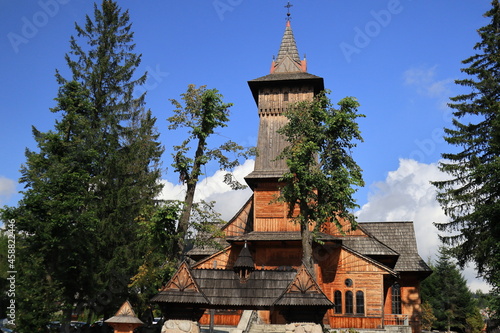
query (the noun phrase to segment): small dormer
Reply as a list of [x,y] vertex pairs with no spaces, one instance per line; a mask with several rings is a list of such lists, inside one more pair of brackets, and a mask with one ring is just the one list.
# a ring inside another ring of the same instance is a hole
[[244,246],[241,250],[235,263],[233,267],[234,271],[238,274],[242,283],[246,282],[250,276],[251,272],[255,270],[255,266],[254,261],[251,254],[246,242]]

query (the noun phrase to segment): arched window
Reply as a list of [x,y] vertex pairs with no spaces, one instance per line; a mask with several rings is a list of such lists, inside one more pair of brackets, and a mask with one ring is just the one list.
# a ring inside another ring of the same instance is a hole
[[346,291],[345,296],[345,313],[348,314],[353,314],[353,292],[351,291]]
[[363,291],[357,291],[356,294],[356,314],[363,314],[365,313],[364,304],[364,295]]
[[334,294],[334,310],[336,314],[338,314],[342,313],[342,295],[341,291],[337,290]]
[[392,298],[391,296],[392,302],[392,314],[401,314],[401,289],[399,284],[395,283],[392,287]]

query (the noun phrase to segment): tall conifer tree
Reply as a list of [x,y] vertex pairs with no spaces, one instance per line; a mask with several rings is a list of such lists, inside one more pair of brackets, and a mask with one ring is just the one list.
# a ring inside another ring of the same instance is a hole
[[[26,240],[20,252],[34,254],[31,263],[25,265],[25,280],[20,291],[24,298],[27,332],[40,328],[38,319],[47,321],[51,311],[64,310],[67,318],[77,305],[80,310],[84,305],[94,313],[108,318],[130,294],[129,285],[130,279],[136,273],[141,261],[138,217],[151,211],[161,190],[159,162],[163,149],[158,142],[154,117],[144,106],[144,95],[134,96],[135,87],[145,82],[146,73],[135,78],[135,72],[140,63],[141,56],[133,52],[135,47],[128,11],[122,11],[114,0],[103,0],[100,6],[94,4],[94,18],[87,16],[84,27],[76,25],[77,37],[71,37],[71,52],[65,56],[73,77],[66,79],[58,71],[56,75],[61,87],[55,112],[62,111],[62,120],[57,123],[54,131],[43,133],[33,129],[40,152],[26,151],[27,161],[22,171],[26,191],[18,209],[5,209],[3,218],[15,218]],[[37,281],[30,286],[29,277]]]
[[439,257],[435,265],[431,265],[434,273],[428,278],[422,282],[421,289],[423,303],[431,305],[435,320],[431,328],[449,332],[451,330],[461,332],[480,333],[484,325],[479,321],[479,326],[473,319],[479,315],[479,310],[471,292],[467,286],[466,281],[449,255],[448,250],[441,246]]
[[[440,169],[450,175],[450,180],[433,182],[438,189],[438,200],[450,218],[449,222],[437,224],[438,230],[452,232],[442,237],[445,244],[452,246],[454,255],[462,267],[468,262],[475,263],[479,273],[493,286],[495,295],[500,295],[500,114],[500,6],[498,0],[493,0],[491,9],[485,15],[491,22],[478,30],[481,40],[473,47],[478,53],[462,62],[470,67],[461,69],[469,78],[456,80],[457,84],[470,90],[470,92],[453,97],[450,107],[454,109],[453,127],[445,129],[445,140],[450,144],[457,147],[457,152],[441,154],[446,160],[440,164]],[[500,313],[500,300],[497,305],[497,313]]]
[[73,81],[61,87],[54,112],[62,112],[62,118],[55,124],[55,130],[44,133],[32,128],[39,152],[26,150],[26,164],[21,167],[22,177],[20,181],[25,185],[24,195],[17,208],[3,210],[3,219],[15,219],[18,235],[19,261],[19,280],[17,298],[19,310],[17,331],[28,332],[38,331],[45,326],[54,313],[62,310],[64,323],[69,324],[75,304],[94,295],[97,289],[94,280],[94,263],[97,253],[92,241],[98,224],[97,216],[90,203],[95,200],[95,194],[90,188],[92,164],[98,153],[89,143],[93,140],[89,137],[90,123],[86,115],[92,112],[92,106],[89,101],[87,92],[77,83]]
[[[95,148],[98,153],[93,165],[91,186],[96,198],[92,205],[99,222],[96,229],[95,242],[98,255],[95,259],[99,274],[97,278],[102,290],[113,296],[103,304],[94,304],[99,309],[105,309],[105,314],[111,314],[116,306],[126,298],[129,278],[135,274],[140,262],[135,248],[139,240],[137,218],[155,203],[155,199],[161,190],[159,162],[163,149],[157,141],[158,135],[154,127],[156,120],[144,106],[145,95],[134,96],[135,88],[146,81],[146,72],[136,78],[135,73],[141,61],[141,55],[134,53],[133,35],[128,11],[122,11],[116,2],[111,0],[103,0],[100,7],[94,4],[94,19],[87,15],[84,27],[76,24],[77,38],[71,37],[71,52],[65,56],[73,78],[89,91],[89,98],[94,110],[89,116]],[[59,82],[63,83],[67,80],[58,73]]]

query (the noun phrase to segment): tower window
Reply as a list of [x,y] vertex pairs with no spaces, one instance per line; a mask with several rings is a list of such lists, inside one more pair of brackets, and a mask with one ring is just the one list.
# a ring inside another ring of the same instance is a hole
[[335,313],[339,314],[342,313],[342,295],[341,291],[337,290],[334,294],[334,309]]
[[284,97],[284,101],[289,101],[289,93],[288,92],[284,92],[284,96],[283,94]]

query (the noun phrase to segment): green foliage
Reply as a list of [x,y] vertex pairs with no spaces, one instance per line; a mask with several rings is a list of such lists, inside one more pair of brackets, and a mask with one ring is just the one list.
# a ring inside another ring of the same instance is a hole
[[[227,171],[224,181],[234,189],[241,189],[245,187],[235,180],[230,171],[239,165],[240,158],[247,158],[252,150],[246,150],[241,146],[231,141],[226,142],[215,148],[209,146],[208,139],[215,134],[217,129],[226,127],[229,120],[229,108],[233,105],[222,101],[223,96],[215,89],[208,89],[204,86],[197,88],[193,85],[189,85],[186,93],[181,94],[183,103],[172,98],[171,103],[175,106],[174,115],[168,118],[170,130],[176,130],[180,128],[188,128],[188,136],[180,145],[174,146],[173,163],[174,171],[178,173],[180,181],[187,186],[183,209],[178,225],[177,232],[179,236],[176,252],[178,259],[182,260],[185,250],[185,246],[194,203],[194,197],[196,185],[203,173],[203,167],[211,161],[216,161],[221,169]],[[195,150],[192,154],[191,149]]]
[[94,199],[94,193],[90,190],[91,174],[90,167],[96,151],[88,148],[88,135],[89,123],[85,116],[92,108],[82,87],[77,82],[70,82],[61,88],[57,99],[58,105],[53,111],[64,110],[64,117],[55,124],[55,130],[44,133],[32,128],[40,152],[26,151],[26,164],[21,167],[21,182],[25,184],[24,195],[17,208],[6,209],[1,213],[4,220],[15,219],[18,231],[22,232],[17,239],[21,245],[16,256],[31,259],[21,261],[19,284],[19,312],[27,316],[19,315],[20,332],[35,329],[34,325],[47,320],[49,314],[56,309],[55,304],[59,304],[59,310],[70,312],[78,298],[93,293],[95,287],[92,281],[94,271],[92,260],[95,254],[90,241],[94,236],[97,223],[96,214],[88,208],[88,202]]
[[297,218],[300,223],[307,224],[312,222],[316,223],[316,229],[320,228],[321,224],[331,220],[341,229],[341,219],[347,219],[355,228],[355,220],[352,210],[358,206],[352,196],[356,191],[352,186],[364,186],[361,170],[352,157],[350,150],[356,146],[355,140],[362,141],[356,119],[363,116],[356,113],[359,103],[353,98],[345,98],[338,103],[341,109],[335,110],[325,93],[321,93],[311,102],[300,102],[290,108],[285,114],[289,121],[278,133],[283,134],[290,145],[285,148],[280,157],[285,159],[290,170],[282,178],[286,183],[282,190],[280,199],[288,203],[290,213],[296,205],[307,204],[307,215],[301,214]]
[[7,279],[8,276],[7,271],[9,271],[8,266],[8,237],[6,233],[2,230],[0,230],[0,290],[4,291],[0,296],[0,318],[6,318],[7,312],[7,307],[9,304],[10,300],[6,292],[9,288],[9,282]]
[[[103,294],[112,295],[102,304],[90,305],[96,311],[106,316],[112,314],[121,303],[129,296],[128,279],[134,276],[142,261],[141,254],[137,249],[142,246],[139,234],[140,228],[137,220],[153,206],[162,186],[158,181],[161,175],[159,164],[163,149],[159,144],[155,126],[156,120],[149,110],[144,109],[144,94],[137,97],[133,95],[135,88],[146,81],[146,72],[135,78],[135,72],[141,61],[141,55],[136,54],[128,11],[122,11],[116,1],[103,0],[100,6],[94,5],[94,18],[86,16],[85,26],[76,25],[77,37],[72,37],[70,42],[71,50],[66,59],[72,74],[72,79],[80,83],[88,92],[93,111],[86,115],[91,127],[92,146],[99,153],[92,161],[92,179],[90,185],[95,199],[88,203],[98,220],[93,239],[96,255],[93,260],[95,274],[93,278],[99,291],[93,298],[85,300],[91,304]],[[67,82],[58,72],[57,79],[62,83]]]
[[141,243],[140,251],[143,255],[143,260],[136,273],[132,278],[129,286],[134,292],[135,309],[140,313],[146,310],[149,304],[150,298],[156,294],[159,288],[163,286],[170,278],[175,271],[178,264],[175,259],[173,250],[177,241],[176,226],[182,207],[181,203],[176,201],[169,201],[154,207],[152,213],[147,216],[141,216],[138,223],[140,227],[139,236]]
[[281,179],[285,184],[281,190],[280,200],[288,204],[290,217],[296,207],[300,207],[300,213],[295,220],[302,225],[303,247],[303,260],[310,261],[312,241],[308,235],[308,225],[315,225],[314,231],[318,231],[325,222],[330,221],[335,223],[340,231],[344,220],[350,222],[352,229],[356,227],[355,218],[351,211],[357,207],[353,195],[356,190],[351,186],[364,186],[361,170],[352,157],[350,150],[356,146],[355,140],[362,141],[356,119],[364,116],[356,113],[360,103],[350,97],[342,99],[338,104],[340,108],[334,109],[326,92],[322,92],[311,101],[304,101],[290,106],[285,115],[289,121],[278,131],[290,143],[278,157],[286,160],[289,171],[285,173]]
[[434,316],[432,307],[430,303],[429,302],[425,302],[421,304],[422,318],[422,329],[428,331],[432,329],[433,325],[437,318]]
[[[484,15],[492,21],[478,30],[481,40],[473,48],[479,52],[462,62],[469,67],[461,69],[469,78],[456,80],[456,84],[468,88],[470,92],[451,98],[452,102],[449,106],[454,109],[453,127],[445,129],[445,139],[449,144],[457,147],[458,152],[442,154],[445,161],[440,163],[440,169],[450,176],[449,180],[434,182],[438,190],[438,199],[445,212],[450,218],[449,222],[435,224],[439,230],[447,233],[441,237],[445,244],[452,246],[453,254],[462,268],[468,261],[475,264],[480,275],[493,286],[493,291],[496,296],[500,295],[500,210],[500,75],[500,7],[498,0],[493,0],[491,9]],[[500,313],[500,303],[495,309]]]
[[477,332],[477,315],[479,311],[477,304],[463,277],[457,267],[451,260],[448,252],[443,246],[440,250],[440,256],[436,264],[430,266],[433,270],[433,274],[421,283],[421,294],[423,302],[428,304],[431,308],[435,317],[435,322],[431,324],[433,329],[446,330],[452,330],[460,332]]
[[[183,104],[174,99],[170,100],[174,107],[174,116],[168,118],[169,123],[168,130],[176,130],[180,128],[188,128],[188,136],[180,145],[174,146],[173,163],[174,171],[178,173],[180,181],[185,184],[196,183],[203,174],[202,167],[212,160],[216,161],[221,169],[230,171],[239,165],[240,158],[248,158],[249,151],[232,141],[228,141],[215,148],[210,148],[207,139],[215,134],[217,129],[226,127],[229,120],[229,108],[234,104],[222,102],[223,96],[215,89],[207,89],[205,85],[198,88],[193,85],[189,85],[186,93],[181,93]],[[239,189],[243,186],[237,183],[228,172],[227,183],[235,189]],[[195,151],[193,157],[187,156],[193,147]],[[232,159],[227,156],[234,155]]]
[[23,262],[23,273],[20,279],[20,315],[23,319],[18,331],[36,331],[49,321],[51,312],[63,310],[63,321],[70,321],[72,310],[90,309],[89,315],[110,316],[126,298],[134,296],[128,286],[129,279],[135,274],[142,261],[139,217],[148,214],[161,190],[159,162],[163,149],[157,141],[158,137],[155,128],[156,119],[144,107],[144,95],[134,98],[134,88],[146,80],[145,73],[134,80],[135,71],[142,57],[134,53],[133,35],[127,11],[122,12],[115,1],[103,0],[100,7],[94,5],[94,19],[87,16],[85,26],[76,25],[77,38],[72,37],[70,42],[71,50],[66,59],[72,74],[72,80],[65,79],[58,71],[57,76],[60,87],[56,107],[50,111],[61,113],[60,120],[56,122],[54,130],[43,133],[33,127],[33,134],[38,146],[38,152],[26,150],[26,163],[22,168],[21,182],[26,186],[19,207],[4,210],[2,218],[14,217],[24,242],[18,255],[30,259]]

